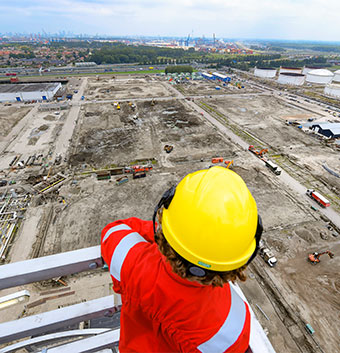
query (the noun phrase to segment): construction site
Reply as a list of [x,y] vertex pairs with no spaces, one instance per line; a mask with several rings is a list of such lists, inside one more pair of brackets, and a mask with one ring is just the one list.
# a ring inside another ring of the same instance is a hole
[[[218,165],[235,171],[244,179],[255,199],[264,225],[262,251],[248,268],[246,282],[239,284],[256,317],[276,352],[338,352],[340,344],[340,306],[339,302],[340,280],[340,206],[339,153],[336,143],[323,138],[309,129],[311,122],[336,122],[337,118],[325,112],[313,100],[293,102],[280,91],[234,73],[230,83],[188,80],[174,85],[164,75],[95,76],[70,79],[65,88],[75,93],[69,102],[34,103],[28,106],[21,102],[0,104],[0,228],[1,232],[0,255],[2,265],[99,245],[102,228],[110,222],[132,216],[150,220],[155,206],[166,189],[176,184],[188,173]],[[29,290],[30,297],[27,303],[1,309],[0,324],[113,294],[111,277],[105,269],[89,270],[85,272],[19,286],[16,290]],[[13,293],[14,289],[2,289],[0,297]],[[307,189],[320,192],[321,201],[311,192],[307,195]],[[22,348],[20,352],[35,351]],[[44,109],[52,104],[54,109]]]

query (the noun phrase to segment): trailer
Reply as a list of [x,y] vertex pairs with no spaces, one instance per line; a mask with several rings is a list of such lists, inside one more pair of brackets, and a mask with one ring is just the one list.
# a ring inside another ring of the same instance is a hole
[[330,201],[326,199],[326,198],[316,191],[315,190],[307,189],[306,193],[307,195],[308,196],[315,201],[322,207],[325,208],[330,206]]
[[265,164],[274,174],[279,175],[281,174],[281,170],[276,164],[269,160],[267,160],[266,159]]

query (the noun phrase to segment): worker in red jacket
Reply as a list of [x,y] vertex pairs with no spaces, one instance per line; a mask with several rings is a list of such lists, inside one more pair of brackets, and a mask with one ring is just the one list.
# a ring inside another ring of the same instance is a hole
[[101,248],[103,258],[108,265],[113,282],[114,291],[121,294],[122,301],[120,341],[119,346],[120,352],[205,352],[209,353],[226,352],[246,352],[249,346],[250,326],[250,314],[248,306],[236,292],[230,282],[238,279],[245,281],[244,271],[247,265],[256,255],[262,231],[262,226],[255,201],[243,180],[234,172],[221,167],[213,167],[207,170],[201,170],[188,175],[163,195],[154,212],[153,222],[132,218],[116,221],[107,225],[102,231]]

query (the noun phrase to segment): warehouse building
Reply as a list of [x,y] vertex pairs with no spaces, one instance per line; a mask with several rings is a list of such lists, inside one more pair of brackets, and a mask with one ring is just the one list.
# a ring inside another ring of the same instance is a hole
[[312,70],[307,73],[306,82],[320,84],[327,84],[331,82],[334,76],[332,72],[326,69],[315,69],[317,70]]
[[320,123],[312,125],[312,130],[326,137],[331,138],[340,138],[340,123],[330,123],[326,122],[324,123]]
[[326,86],[324,90],[324,94],[332,97],[339,98],[340,98],[340,82],[338,83],[333,83],[334,81],[333,79],[332,83],[331,83],[327,85]]
[[210,79],[214,79],[216,78],[212,75],[208,73],[203,72],[202,74],[201,74],[203,78]]
[[48,101],[52,99],[57,92],[62,86],[61,83],[44,83],[22,84],[0,84],[0,102],[31,101]]
[[286,72],[288,73],[280,73],[277,82],[282,84],[293,85],[303,85],[305,81],[305,75],[297,73],[290,73]]
[[286,67],[282,67],[281,65],[279,73],[281,74],[282,73],[291,73],[302,74],[302,68]]
[[277,70],[273,68],[258,67],[260,68],[255,67],[254,74],[255,76],[265,78],[272,78],[276,77]]
[[225,75],[221,74],[217,73],[219,72],[214,72],[211,74],[215,77],[214,78],[220,81],[226,82],[230,82],[231,78]]

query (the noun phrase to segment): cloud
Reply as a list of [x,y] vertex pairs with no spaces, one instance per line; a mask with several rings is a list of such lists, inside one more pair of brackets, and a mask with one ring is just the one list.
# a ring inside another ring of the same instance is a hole
[[170,35],[185,36],[193,31],[196,36],[215,34],[219,37],[272,38],[334,40],[340,38],[340,28],[337,24],[340,7],[340,2],[333,0],[324,1],[318,0],[218,0],[87,0],[60,0],[56,2],[37,0],[24,1],[12,0],[4,3],[0,0],[0,32],[38,32],[43,28],[47,32],[57,32],[62,30],[92,34],[125,35]]

